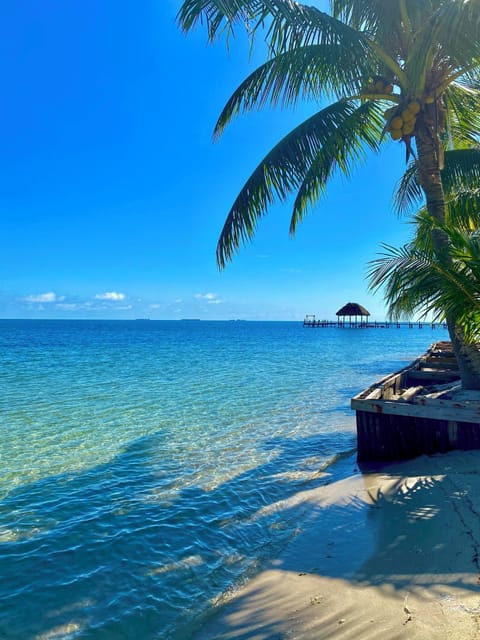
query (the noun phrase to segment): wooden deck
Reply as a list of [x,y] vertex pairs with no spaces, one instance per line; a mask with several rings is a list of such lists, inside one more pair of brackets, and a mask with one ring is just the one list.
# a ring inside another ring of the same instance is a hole
[[351,399],[351,406],[356,412],[358,461],[396,460],[457,449],[480,449],[480,392],[465,392],[461,390],[460,378],[455,357],[450,342],[439,342],[432,345],[426,353],[404,369],[381,380]]
[[385,328],[398,328],[407,327],[411,329],[416,328],[422,329],[427,328],[435,329],[440,328],[446,329],[446,325],[442,323],[411,322],[405,323],[383,321],[381,322],[376,321],[370,322],[365,319],[348,319],[342,318],[335,321],[323,319],[316,319],[315,315],[306,315],[303,321],[304,328],[358,328],[362,329],[366,328],[370,329]]

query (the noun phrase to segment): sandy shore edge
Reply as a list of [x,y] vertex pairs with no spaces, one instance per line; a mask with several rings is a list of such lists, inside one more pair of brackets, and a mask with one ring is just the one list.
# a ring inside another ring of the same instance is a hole
[[230,639],[269,640],[291,639],[318,640],[333,638],[345,640],[378,639],[466,640],[480,638],[480,451],[449,453],[386,466],[373,472],[353,473],[354,461],[352,457],[352,475],[315,489],[305,491],[298,497],[308,502],[310,514],[301,525],[301,530],[288,547],[230,600],[220,608],[195,636],[196,640]]

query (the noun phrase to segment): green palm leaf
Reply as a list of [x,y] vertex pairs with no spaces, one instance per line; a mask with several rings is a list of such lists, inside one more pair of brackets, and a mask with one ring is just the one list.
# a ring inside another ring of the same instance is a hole
[[219,136],[225,127],[236,114],[257,108],[261,108],[269,103],[276,105],[280,100],[283,106],[295,106],[300,97],[305,100],[317,99],[334,94],[337,98],[345,97],[345,90],[350,95],[358,95],[361,91],[363,78],[373,71],[365,56],[359,58],[352,54],[351,49],[337,44],[318,44],[300,47],[278,55],[259,67],[238,87],[225,106],[219,118],[213,134]]
[[375,130],[379,140],[381,128],[366,131],[364,126],[366,117],[377,112],[379,108],[367,102],[359,108],[353,103],[345,101],[335,103],[320,111],[296,128],[274,147],[261,162],[250,177],[236,199],[228,215],[217,245],[217,261],[222,268],[242,243],[252,238],[259,218],[265,214],[267,209],[276,199],[284,201],[291,192],[300,188],[314,163],[319,163],[323,166],[322,182],[317,183],[317,196],[310,190],[305,201],[314,202],[324,189],[326,182],[336,168],[347,173],[349,169],[348,157],[360,152],[359,141],[375,147]]
[[403,175],[396,185],[394,196],[394,207],[398,214],[401,215],[410,212],[415,208],[419,206],[424,199],[424,194],[419,181],[416,161],[411,161],[407,167]]
[[[474,342],[478,340],[480,335],[480,238],[477,231],[463,230],[451,224],[440,224],[433,218],[424,212],[416,216],[415,222],[417,231],[413,241],[400,248],[383,245],[383,252],[380,257],[370,263],[368,275],[370,288],[374,291],[383,288],[389,316],[396,320],[419,314],[422,319],[430,315],[435,320],[444,320],[450,313],[455,315],[467,341]],[[448,238],[451,261],[449,265],[442,264],[436,256],[431,240],[431,229],[442,231]]]
[[445,153],[445,165],[442,171],[442,182],[445,192],[451,196],[459,189],[473,189],[479,185],[480,181],[480,149],[476,148],[467,149],[450,150]]
[[[449,202],[454,203],[456,198],[460,199],[464,195],[463,200],[473,194],[476,188],[480,183],[480,149],[473,148],[469,149],[455,149],[446,151],[444,168],[441,173],[443,188]],[[419,182],[416,161],[412,161],[408,166],[404,174],[396,186],[394,197],[394,204],[396,211],[400,214],[411,212],[413,208],[418,207],[425,198]],[[471,211],[471,204],[468,205]]]
[[252,25],[260,23],[268,14],[268,8],[264,2],[252,0],[189,0],[183,3],[177,15],[177,19],[182,29],[187,32],[199,24],[205,23],[209,40],[212,41],[226,32],[227,36],[234,35],[235,25],[239,23],[248,29]]
[[348,24],[358,30],[364,30],[369,32],[374,38],[378,33],[379,27],[384,24],[386,29],[392,33],[398,24],[400,17],[400,10],[398,2],[385,2],[385,0],[331,0],[332,14],[338,19]]
[[465,149],[479,144],[480,124],[480,92],[476,89],[462,85],[459,81],[451,84],[445,92],[444,99],[447,110],[448,118],[446,136],[447,134],[446,143],[450,148],[457,149]]
[[480,0],[444,0],[440,5],[435,15],[431,20],[432,38],[438,43],[438,47],[444,52],[448,52],[448,61],[451,68],[462,69],[467,69],[473,64],[478,64],[480,55]]
[[465,189],[459,190],[450,197],[447,202],[447,218],[450,224],[463,231],[469,231],[480,228],[480,188],[474,189]]
[[234,35],[236,26],[240,25],[248,30],[252,39],[260,27],[266,27],[266,40],[273,56],[293,48],[315,44],[343,44],[350,47],[355,54],[361,57],[365,51],[365,43],[362,35],[332,16],[314,7],[307,6],[288,0],[184,0],[177,17],[180,26],[186,33],[199,23],[205,22],[210,42],[226,33],[228,37]]
[[294,204],[289,233],[293,235],[299,222],[303,219],[309,206],[314,205],[321,196],[325,194],[328,181],[337,168],[344,176],[350,176],[354,168],[358,166],[365,157],[367,149],[376,152],[380,149],[383,128],[382,111],[379,105],[373,102],[367,102],[357,109],[337,127],[331,131],[308,170],[298,191]]

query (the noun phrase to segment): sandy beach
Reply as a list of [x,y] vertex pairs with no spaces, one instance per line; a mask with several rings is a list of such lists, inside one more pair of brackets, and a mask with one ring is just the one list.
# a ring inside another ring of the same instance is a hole
[[467,451],[417,459],[360,472],[353,457],[344,463],[351,465],[351,475],[302,494],[298,497],[308,501],[310,508],[308,519],[299,524],[299,532],[283,552],[218,610],[196,636],[196,640],[219,639],[279,640],[336,638],[344,640],[381,639],[463,640],[480,638],[480,451]]

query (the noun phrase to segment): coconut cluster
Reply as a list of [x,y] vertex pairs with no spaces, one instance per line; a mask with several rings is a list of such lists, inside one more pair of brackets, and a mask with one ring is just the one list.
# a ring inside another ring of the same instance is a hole
[[393,85],[388,79],[383,76],[375,76],[364,86],[364,93],[371,94],[391,94],[393,91]]
[[418,114],[421,108],[420,103],[414,100],[405,104],[387,109],[384,113],[384,117],[388,123],[386,128],[393,140],[398,140],[406,136],[414,135],[415,127]]

